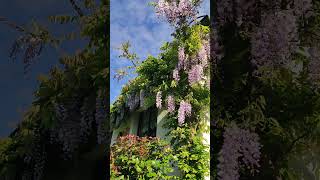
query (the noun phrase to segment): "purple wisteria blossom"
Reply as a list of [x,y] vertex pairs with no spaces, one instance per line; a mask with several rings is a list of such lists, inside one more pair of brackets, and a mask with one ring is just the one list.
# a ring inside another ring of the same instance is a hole
[[312,0],[294,0],[294,8],[295,14],[297,14],[298,16],[305,15],[303,16],[308,17],[313,14],[312,10],[312,6],[313,6]]
[[308,64],[308,66],[309,80],[314,83],[318,83],[320,79],[320,73],[319,69],[320,61],[320,56],[319,49],[314,47],[311,48],[310,47],[308,51],[310,55],[310,60]]
[[297,17],[294,14],[292,10],[283,10],[278,12],[270,14],[265,15],[262,22],[261,27],[257,28],[255,33],[253,35],[251,41],[252,45],[251,52],[253,59],[252,63],[259,67],[263,66],[271,68],[278,67],[285,67],[289,65],[291,60],[291,56],[296,50],[298,43],[298,32],[296,20]]
[[182,17],[191,17],[195,16],[197,12],[196,12],[194,7],[191,1],[189,0],[180,0],[177,10],[177,11],[179,15],[177,16]]
[[180,70],[184,68],[185,67],[186,57],[184,50],[184,49],[183,47],[179,47],[178,52],[178,61],[179,59],[178,64],[178,70]]
[[260,150],[261,146],[259,143],[259,139],[258,135],[247,130],[240,129],[234,124],[230,125],[232,126],[226,128],[224,134],[224,142],[221,150],[219,154],[218,175],[220,180],[236,180],[240,177],[239,173],[239,169],[241,165],[245,165],[246,169],[247,168],[253,171],[251,172],[258,171],[254,168],[260,167],[259,161],[261,154]]
[[156,100],[156,107],[159,109],[163,108],[162,107],[162,95],[160,90],[158,93],[157,91]]
[[128,94],[126,98],[127,98],[126,101],[126,106],[129,107],[129,110],[132,111],[134,110],[136,105],[135,102],[135,95],[133,93],[129,93],[131,94]]
[[210,56],[210,46],[208,41],[203,41],[202,45],[197,55],[197,58],[200,64],[204,67],[206,67],[208,64],[208,60]]
[[255,17],[256,16],[254,16],[258,8],[256,8],[257,4],[264,0],[218,0],[217,3],[217,9],[219,25],[223,25],[228,22],[236,22],[237,25],[240,26],[244,23],[248,23],[252,21]]
[[195,16],[197,12],[196,12],[195,8],[190,0],[180,0],[178,4],[177,1],[173,0],[174,1],[159,0],[155,8],[156,8],[156,12],[158,15],[159,16],[163,16],[167,19],[170,24],[174,24],[180,21],[181,20],[185,20],[186,18],[193,17]]
[[200,65],[196,65],[194,66],[193,66],[191,70],[188,73],[188,80],[190,85],[191,85],[199,81],[203,78],[203,67]]
[[178,82],[180,80],[179,71],[176,67],[173,71],[173,79]]
[[178,112],[178,124],[181,125],[185,122],[185,117],[187,116],[191,116],[191,112],[192,108],[191,104],[182,100],[180,103],[180,106]]
[[156,12],[158,16],[165,16],[167,19],[169,23],[173,23],[177,17],[176,12],[176,11],[175,7],[177,6],[175,1],[170,3],[165,0],[159,0],[156,6]]
[[167,108],[168,112],[172,113],[173,111],[174,113],[175,107],[175,101],[173,96],[169,95],[167,99]]

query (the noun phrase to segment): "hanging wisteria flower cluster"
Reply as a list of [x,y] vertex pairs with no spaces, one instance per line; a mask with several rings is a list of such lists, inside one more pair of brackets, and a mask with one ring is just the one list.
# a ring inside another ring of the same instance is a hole
[[187,66],[188,68],[188,61],[186,61],[188,56],[185,54],[184,49],[183,47],[179,47],[178,52],[178,61],[179,59],[178,64],[178,70],[184,69],[185,71]]
[[80,138],[81,131],[80,126],[80,108],[79,104],[81,103],[80,98],[75,95],[74,97],[70,97],[69,99],[64,100],[64,103],[56,103],[54,104],[54,108],[57,120],[57,126],[53,127],[50,131],[51,143],[55,143],[56,142],[62,144],[63,158],[68,159],[72,158],[73,152],[78,148],[79,144],[83,139]]
[[99,92],[98,90],[98,95],[96,98],[96,106],[95,119],[97,127],[97,143],[99,144],[103,144],[107,142],[107,133],[105,130],[104,126],[108,115],[107,116],[106,103],[106,98],[105,94],[103,94],[101,90]]
[[174,1],[163,0],[159,0],[156,5],[156,12],[158,15],[159,16],[163,16],[167,19],[170,24],[174,24],[179,22],[182,20],[186,20],[186,18],[193,17],[197,14],[195,7],[190,0],[180,0],[177,4],[177,2],[173,0]]
[[[180,45],[178,48],[178,62],[176,68],[173,70],[172,75],[173,80],[177,83],[180,81],[181,73],[187,74],[188,78],[188,82],[190,86],[198,83],[202,86],[209,88],[210,84],[210,78],[205,75],[206,71],[209,66],[210,51],[211,51],[209,42],[206,36],[204,36],[199,49],[196,54],[189,55],[186,51],[184,46]],[[185,117],[191,115],[191,104],[186,102],[185,100],[182,100],[178,112],[178,124],[181,125],[185,122]],[[174,96],[167,96],[168,107],[168,111],[172,113],[175,109],[174,102]]]
[[37,37],[34,37],[30,35],[26,35],[26,36],[19,37],[14,43],[11,49],[10,56],[10,58],[15,59],[17,55],[19,55],[23,50],[24,52],[23,57],[24,69],[24,73],[28,73],[26,72],[28,71],[30,66],[35,62],[36,58],[37,57],[41,54],[44,44],[43,40]]
[[208,41],[203,41],[200,49],[196,56],[196,57],[189,58],[189,56],[185,54],[184,48],[183,47],[179,47],[178,52],[178,64],[177,68],[173,70],[173,79],[178,82],[180,79],[179,71],[184,70],[188,75],[189,84],[191,85],[200,81],[207,78],[204,77],[204,69],[208,67],[208,62],[210,55],[210,46]]
[[296,51],[298,43],[298,28],[296,23],[297,19],[292,10],[284,10],[271,14],[266,14],[262,22],[260,27],[256,30],[251,39],[252,46],[251,53],[253,58],[253,62],[258,68],[262,66],[272,68],[281,66],[284,67],[289,66],[292,54]]
[[187,116],[191,116],[192,107],[191,104],[182,100],[180,103],[180,106],[178,112],[178,124],[181,125],[185,122],[186,115]]
[[157,91],[156,100],[156,107],[159,109],[163,108],[162,107],[162,95],[160,90],[158,93]]
[[300,20],[307,18],[313,15],[312,8],[313,5],[312,0],[301,0],[279,1],[255,0],[251,0],[247,1],[243,0],[219,0],[217,3],[218,22],[219,26],[223,26],[227,23],[237,24],[239,26],[246,26],[247,28],[242,29],[251,41],[251,49],[252,63],[259,69],[265,67],[273,69],[278,67],[287,68],[291,67],[293,55],[296,51],[299,44],[300,46],[298,29]]
[[129,107],[129,110],[132,111],[137,108],[140,104],[140,93],[129,93],[127,96],[126,102],[126,106]]
[[180,80],[179,71],[176,67],[173,71],[173,79],[178,82]]
[[171,95],[170,94],[167,98],[167,104],[168,108],[167,106],[168,112],[172,113],[173,111],[174,113],[175,107],[175,101],[173,96]]
[[198,62],[200,62],[200,64],[204,67],[206,67],[208,65],[208,61],[210,57],[210,46],[209,41],[202,41],[202,45],[197,55]]
[[84,143],[85,142],[87,141],[89,136],[90,136],[90,132],[94,121],[94,115],[93,117],[94,110],[95,109],[91,108],[92,105],[90,101],[91,99],[88,97],[86,97],[83,101],[82,105],[80,109],[81,118],[80,119],[80,137]]
[[319,48],[313,47],[308,49],[308,53],[310,54],[310,63],[309,61],[308,66],[309,80],[314,83],[316,83],[315,84],[319,82],[320,78],[320,74],[319,70],[320,60]]
[[219,154],[218,175],[220,180],[236,180],[240,178],[239,171],[241,165],[244,165],[252,171],[250,172],[258,172],[257,167],[260,167],[259,162],[261,153],[260,150],[261,146],[259,142],[259,136],[255,133],[253,133],[247,130],[241,129],[234,124],[229,127],[225,128],[224,136],[224,142],[221,150]]
[[[190,86],[203,80],[208,81],[202,85],[204,85],[209,88],[210,84],[210,78],[205,76],[205,68],[208,68],[208,62],[210,55],[210,46],[208,41],[203,41],[201,47],[199,51],[193,59],[189,58],[188,54],[186,54],[184,48],[180,46],[178,49],[178,62],[177,67],[173,70],[172,75],[173,79],[177,82],[181,81],[180,80],[180,72],[183,71],[188,74],[188,81]],[[188,103],[182,100],[178,111],[178,124],[181,125],[185,122],[185,117],[191,115],[191,104]],[[173,96],[168,96],[167,100],[168,102],[168,110],[169,112],[173,112],[175,108],[174,104],[174,100]],[[158,96],[157,97],[157,104],[160,104],[159,103]]]
[[229,22],[236,22],[237,25],[240,26],[244,23],[249,24],[256,16],[257,11],[256,13],[257,8],[256,8],[260,0],[221,0],[217,1],[217,7],[218,19],[219,25],[224,25]]
[[203,66],[199,65],[195,65],[195,67],[194,65],[188,73],[188,78],[190,85],[191,85],[201,80],[203,76]]

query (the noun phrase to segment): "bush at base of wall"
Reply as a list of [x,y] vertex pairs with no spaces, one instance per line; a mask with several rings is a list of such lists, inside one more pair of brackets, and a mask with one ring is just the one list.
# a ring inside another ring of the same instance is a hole
[[156,137],[140,137],[133,135],[126,135],[118,138],[117,142],[111,147],[111,178],[114,179],[166,179],[176,179],[177,177],[169,175],[170,172],[173,172],[173,168],[172,164],[176,159],[172,152],[170,145],[166,142]]

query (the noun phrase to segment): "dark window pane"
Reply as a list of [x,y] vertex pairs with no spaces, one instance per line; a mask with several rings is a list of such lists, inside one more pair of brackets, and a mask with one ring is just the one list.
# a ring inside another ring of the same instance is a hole
[[147,110],[140,113],[138,129],[138,133],[137,135],[141,137],[146,136],[150,136],[155,137],[156,135],[156,127],[157,113],[157,109],[154,107],[152,107]]

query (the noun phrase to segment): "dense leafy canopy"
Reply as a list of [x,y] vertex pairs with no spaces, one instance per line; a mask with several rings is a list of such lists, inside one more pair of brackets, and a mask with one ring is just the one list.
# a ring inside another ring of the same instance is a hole
[[[224,179],[303,179],[311,179],[319,177],[319,168],[316,168],[319,163],[317,154],[319,147],[318,141],[319,133],[319,108],[318,71],[318,59],[315,53],[318,49],[318,40],[315,36],[318,32],[319,5],[318,1],[290,1],[258,1],[254,0],[246,2],[230,0],[226,1],[216,1],[215,6],[215,36],[213,40],[217,68],[213,70],[212,83],[213,107],[211,117],[214,142],[211,154],[211,160],[214,166],[213,178]],[[251,142],[252,146],[236,137],[239,131],[249,131],[253,134],[249,138],[244,132],[240,134]],[[259,163],[255,168],[258,172],[251,169],[250,162],[254,165],[258,157]],[[240,148],[232,152],[224,147]],[[254,152],[261,151],[260,157]],[[244,160],[251,156],[250,161]],[[259,138],[255,138],[258,134]]]
[[[88,0],[81,2],[81,8],[74,4],[78,16],[61,15],[48,17],[54,23],[73,23],[80,27],[79,38],[88,40],[87,45],[81,50],[71,56],[61,57],[60,62],[63,67],[52,67],[49,74],[39,76],[39,87],[35,93],[35,99],[23,119],[14,132],[7,138],[1,139],[0,152],[0,177],[7,179],[63,179],[67,178],[88,179],[97,179],[106,176],[104,161],[107,153],[110,133],[108,129],[107,112],[108,107],[107,100],[109,73],[108,65],[109,53],[109,35],[108,31],[109,1],[105,0],[99,2]],[[50,33],[39,33],[35,31],[33,36],[46,45],[52,43],[58,46],[65,40],[71,40],[75,37],[75,33],[68,34],[61,38],[57,41],[50,40]],[[83,7],[88,14],[80,12]],[[30,62],[34,56],[28,56]],[[42,32],[49,32],[49,30],[40,30]]]

